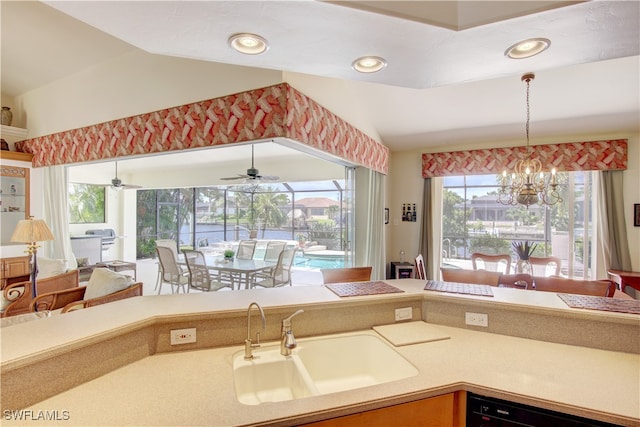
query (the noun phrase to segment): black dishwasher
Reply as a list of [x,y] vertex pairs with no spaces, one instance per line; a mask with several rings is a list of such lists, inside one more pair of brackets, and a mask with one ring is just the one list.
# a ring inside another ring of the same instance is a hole
[[499,399],[486,397],[471,393],[467,393],[467,404],[466,427],[509,427],[513,426],[522,427],[576,427],[580,426],[589,427],[610,427],[615,425],[543,409]]

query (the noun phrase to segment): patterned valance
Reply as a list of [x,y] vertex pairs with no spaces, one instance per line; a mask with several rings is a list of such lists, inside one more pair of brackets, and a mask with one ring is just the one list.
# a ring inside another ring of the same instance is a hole
[[388,172],[389,149],[382,145],[286,83],[277,85],[116,120],[27,140],[16,144],[17,150],[33,154],[33,166],[38,167],[109,159],[134,155],[176,151],[280,137],[292,139],[350,162],[364,166],[384,174]]
[[[541,162],[545,171],[550,171],[553,167],[558,171],[617,170],[623,170],[627,168],[627,140],[622,138],[617,140],[595,141],[540,145],[530,147]],[[517,161],[526,158],[528,153],[527,147],[496,148],[422,154],[422,174],[424,178],[462,175],[483,174],[500,174],[503,170],[512,171]]]

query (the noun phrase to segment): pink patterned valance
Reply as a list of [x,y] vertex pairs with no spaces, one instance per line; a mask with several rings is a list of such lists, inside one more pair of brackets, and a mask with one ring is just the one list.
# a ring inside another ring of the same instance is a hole
[[[555,167],[557,171],[614,170],[623,170],[627,168],[627,139],[580,142],[532,146],[535,155],[542,163],[547,172]],[[422,174],[424,178],[460,175],[483,174],[500,174],[505,169],[509,171],[513,170],[517,161],[526,157],[528,152],[526,147],[520,147],[498,148],[422,154]]]
[[387,174],[389,149],[374,140],[287,84],[282,84],[134,116],[27,140],[16,144],[17,150],[34,154],[33,167],[83,162],[137,155],[190,149],[279,137],[292,139],[348,161]]

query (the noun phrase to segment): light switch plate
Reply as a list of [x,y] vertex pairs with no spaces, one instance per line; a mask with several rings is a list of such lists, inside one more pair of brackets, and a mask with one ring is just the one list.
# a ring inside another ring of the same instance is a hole
[[412,308],[410,307],[406,307],[402,308],[399,308],[395,310],[395,321],[411,320],[412,318]]

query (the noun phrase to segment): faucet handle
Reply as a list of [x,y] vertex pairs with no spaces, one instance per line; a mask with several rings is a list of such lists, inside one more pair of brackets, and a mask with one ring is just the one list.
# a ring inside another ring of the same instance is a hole
[[299,309],[288,317],[282,320],[282,324],[283,328],[286,327],[290,327],[291,325],[291,319],[295,316],[304,312],[304,310],[303,309]]

